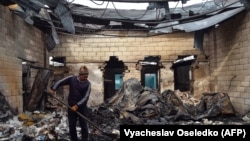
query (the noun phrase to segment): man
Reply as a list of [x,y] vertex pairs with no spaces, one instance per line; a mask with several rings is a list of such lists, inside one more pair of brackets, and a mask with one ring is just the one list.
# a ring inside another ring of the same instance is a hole
[[68,114],[69,130],[70,136],[72,141],[76,141],[78,140],[76,128],[77,122],[79,119],[79,124],[81,128],[82,141],[87,141],[88,139],[88,126],[86,121],[75,112],[76,111],[77,111],[86,117],[87,117],[88,111],[87,103],[88,101],[91,89],[91,84],[89,80],[88,81],[88,76],[89,72],[87,67],[85,66],[81,66],[79,70],[79,75],[77,76],[74,75],[68,76],[56,82],[51,88],[52,89],[50,93],[54,94],[57,88],[64,85],[69,85],[68,105],[72,108],[68,108]]

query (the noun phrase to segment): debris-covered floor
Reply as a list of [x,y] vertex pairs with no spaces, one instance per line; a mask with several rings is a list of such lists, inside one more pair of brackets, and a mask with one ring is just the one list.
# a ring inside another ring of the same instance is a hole
[[[226,93],[204,93],[202,97],[198,100],[192,97],[186,92],[167,90],[162,93],[161,94],[154,90],[149,88],[145,88],[140,85],[140,82],[133,78],[131,78],[124,83],[122,88],[112,97],[102,104],[96,107],[90,107],[89,110],[90,113],[89,120],[95,124],[102,132],[90,124],[89,123],[90,141],[119,141],[119,126],[126,124],[169,125],[171,124],[182,125],[246,125],[250,124],[250,114],[240,117],[236,116],[236,114],[228,96]],[[66,108],[58,103],[54,102],[55,106],[52,106],[43,111],[26,112],[19,114],[15,114],[6,101],[2,93],[0,99],[1,101],[0,122],[0,141],[6,141],[69,141]],[[111,134],[115,136],[106,136],[103,132]],[[80,127],[76,129],[80,132]]]

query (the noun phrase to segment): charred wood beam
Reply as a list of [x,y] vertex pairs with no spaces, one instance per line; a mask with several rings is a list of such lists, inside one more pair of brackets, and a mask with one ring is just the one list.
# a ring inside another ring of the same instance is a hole
[[[37,69],[47,70],[51,70],[51,69],[43,67],[36,66],[28,64],[29,67],[30,65],[30,68]],[[23,61],[31,63],[32,64],[37,63],[39,62],[28,60],[26,59],[18,56],[17,58],[22,60]]]
[[38,62],[35,61],[32,61],[18,56],[17,58],[23,61],[28,62],[33,64]]
[[53,70],[48,68],[36,66],[30,65],[29,64],[30,68],[36,69],[47,70]]
[[[44,96],[43,91],[47,87],[49,79],[51,72],[52,71],[47,70],[43,70],[39,69],[39,70],[35,78],[35,80],[32,87],[31,91],[27,98],[25,102],[26,103],[25,108],[25,110],[31,111],[40,110],[44,110],[44,103],[46,99],[46,96]],[[41,67],[37,67],[39,68]]]

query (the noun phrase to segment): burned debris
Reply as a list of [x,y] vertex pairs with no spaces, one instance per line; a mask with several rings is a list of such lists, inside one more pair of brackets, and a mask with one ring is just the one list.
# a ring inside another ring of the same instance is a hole
[[7,101],[5,96],[0,92],[0,108],[1,106],[0,113],[0,122],[5,122],[10,118],[11,118],[17,114],[17,111],[12,108]]
[[[225,93],[203,93],[200,99],[196,99],[189,94],[189,92],[183,92],[176,90],[166,90],[162,93],[160,93],[154,89],[142,86],[138,80],[134,78],[130,78],[124,82],[120,90],[113,96],[106,100],[103,104],[89,108],[90,114],[88,118],[94,124],[89,124],[90,132],[90,140],[107,141],[114,141],[119,140],[120,125],[124,125],[128,124],[133,125],[171,125],[175,124],[196,125],[211,125],[230,124],[241,125],[250,124],[250,116],[237,117],[228,95]],[[1,140],[20,140],[26,141],[30,140],[49,141],[65,141],[69,140],[66,110],[67,107],[57,102],[49,101],[54,103],[54,109],[51,107],[43,112],[39,111],[27,112],[18,115],[6,116],[1,119],[0,131],[2,136],[0,136]],[[6,112],[11,109],[6,105],[2,105],[4,111],[1,111],[1,118],[7,113],[13,113],[11,112]],[[1,97],[1,101],[5,98]],[[77,128],[78,132],[81,128]]]
[[168,124],[168,122],[174,122],[182,120],[186,121],[191,120],[195,121],[199,121],[205,118],[210,118],[220,116],[227,116],[229,117],[236,116],[234,109],[230,101],[229,96],[225,93],[204,93],[200,99],[196,99],[187,92],[183,92],[170,90],[166,90],[161,94],[153,89],[141,86],[139,81],[133,78],[126,80],[123,86],[118,93],[107,102],[110,107],[115,111],[119,111],[119,118],[124,119],[130,119],[132,124],[141,124],[148,123],[144,120],[163,119],[167,122],[163,122],[160,124]]

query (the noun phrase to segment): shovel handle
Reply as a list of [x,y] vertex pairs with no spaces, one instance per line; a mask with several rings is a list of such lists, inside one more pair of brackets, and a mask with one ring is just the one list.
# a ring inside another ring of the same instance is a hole
[[[97,129],[103,133],[106,133],[103,131],[98,127],[91,121],[83,115],[77,111],[75,111],[78,115],[84,119]],[[58,99],[57,97],[52,94],[51,94],[46,90],[44,90],[47,94],[55,99],[59,102],[71,109],[71,106],[70,106],[62,101],[63,100]]]

